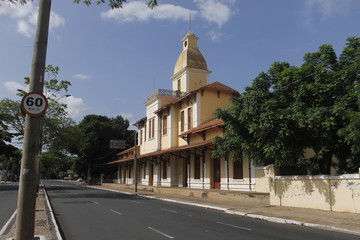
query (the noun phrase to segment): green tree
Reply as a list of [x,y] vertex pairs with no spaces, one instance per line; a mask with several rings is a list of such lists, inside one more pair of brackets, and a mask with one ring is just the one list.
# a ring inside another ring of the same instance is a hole
[[129,121],[124,119],[121,115],[114,118],[109,118],[105,116],[97,115],[87,115],[79,124],[77,129],[74,131],[80,131],[81,138],[78,143],[78,148],[72,149],[74,154],[76,154],[80,158],[77,163],[77,171],[84,175],[88,171],[87,176],[91,175],[98,176],[103,169],[102,168],[103,164],[113,159],[114,156],[118,151],[109,148],[110,140],[127,140],[131,135],[133,131],[128,130],[129,126]]
[[[66,105],[58,102],[61,95],[66,96],[69,95],[62,95],[67,92],[72,83],[64,80],[58,80],[59,68],[51,65],[48,65],[45,70],[46,76],[44,84],[45,90],[45,94],[47,97],[49,104],[47,111],[42,120],[41,149],[39,149],[40,152],[44,151],[52,151],[53,155],[57,154],[59,158],[64,158],[68,154],[64,148],[60,152],[60,148],[64,145],[60,143],[66,142],[69,137],[65,135],[63,129],[66,129],[70,126],[75,125],[74,121],[69,117],[66,111]],[[20,109],[20,100],[16,101],[5,98],[0,101],[1,133],[5,140],[9,142],[14,141],[19,144],[23,138],[24,132],[24,125],[25,117]],[[1,143],[3,147],[0,149],[10,149],[11,146],[2,140]],[[25,84],[29,84],[29,77],[24,77]],[[18,93],[19,96],[23,96],[27,92],[23,91]],[[42,160],[41,164],[49,165]]]
[[[357,87],[359,83],[359,55],[360,51],[359,44],[360,38],[354,37],[348,39],[347,46],[338,59],[331,45],[321,45],[318,52],[305,54],[303,63],[301,67],[292,66],[288,63],[275,62],[268,71],[259,74],[240,97],[233,99],[233,105],[227,110],[217,110],[216,115],[224,121],[227,130],[222,138],[216,138],[217,149],[213,156],[218,157],[233,154],[236,158],[248,157],[256,163],[274,163],[278,165],[299,165],[305,167],[309,173],[317,173],[326,174],[330,172],[331,165],[337,167],[339,172],[352,171],[360,166],[358,147],[359,131],[358,124],[359,104],[355,104],[359,99],[359,92]],[[304,149],[313,149],[315,153],[313,157],[304,159]],[[333,161],[333,157],[337,157],[337,161]],[[350,131],[354,135],[349,135]]]

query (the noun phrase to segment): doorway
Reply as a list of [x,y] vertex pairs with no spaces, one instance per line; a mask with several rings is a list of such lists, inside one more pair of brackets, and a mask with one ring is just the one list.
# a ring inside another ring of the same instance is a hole
[[153,165],[151,162],[149,165],[149,186],[153,186]]
[[220,189],[221,187],[221,182],[220,165],[220,159],[214,159],[213,173],[214,185],[214,189]]

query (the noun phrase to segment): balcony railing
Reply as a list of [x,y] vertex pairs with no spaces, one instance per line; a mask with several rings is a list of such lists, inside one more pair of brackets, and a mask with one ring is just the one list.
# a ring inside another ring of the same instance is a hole
[[148,101],[158,96],[162,96],[177,97],[181,97],[185,95],[185,92],[177,91],[162,89],[157,89],[151,94],[147,97],[147,99]]

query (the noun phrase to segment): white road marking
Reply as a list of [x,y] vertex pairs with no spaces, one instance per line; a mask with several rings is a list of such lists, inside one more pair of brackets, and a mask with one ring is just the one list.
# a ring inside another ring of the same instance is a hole
[[142,204],[140,202],[135,200],[132,200],[130,201],[138,204]]
[[93,203],[97,205],[99,205],[99,203],[95,201],[90,201]]
[[15,217],[16,215],[17,210],[16,209],[10,218],[3,227],[0,231],[0,236],[3,235],[3,234],[7,229],[10,225],[10,224]]
[[121,215],[123,214],[119,212],[112,209],[109,210],[119,215]]
[[222,224],[223,225],[232,227],[244,230],[251,231],[253,230],[248,228],[247,228],[234,225],[220,222],[216,222],[219,224]]
[[162,208],[160,209],[166,211],[171,212],[176,214],[179,212],[172,210],[171,210],[164,208]]
[[170,239],[174,239],[175,238],[162,232],[158,230],[151,227],[149,227],[147,228],[157,233],[159,233],[159,234],[164,236]]

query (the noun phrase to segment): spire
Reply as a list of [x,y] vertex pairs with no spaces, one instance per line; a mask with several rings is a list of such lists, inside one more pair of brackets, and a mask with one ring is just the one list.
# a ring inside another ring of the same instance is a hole
[[191,12],[189,12],[189,32],[192,32],[192,23]]

